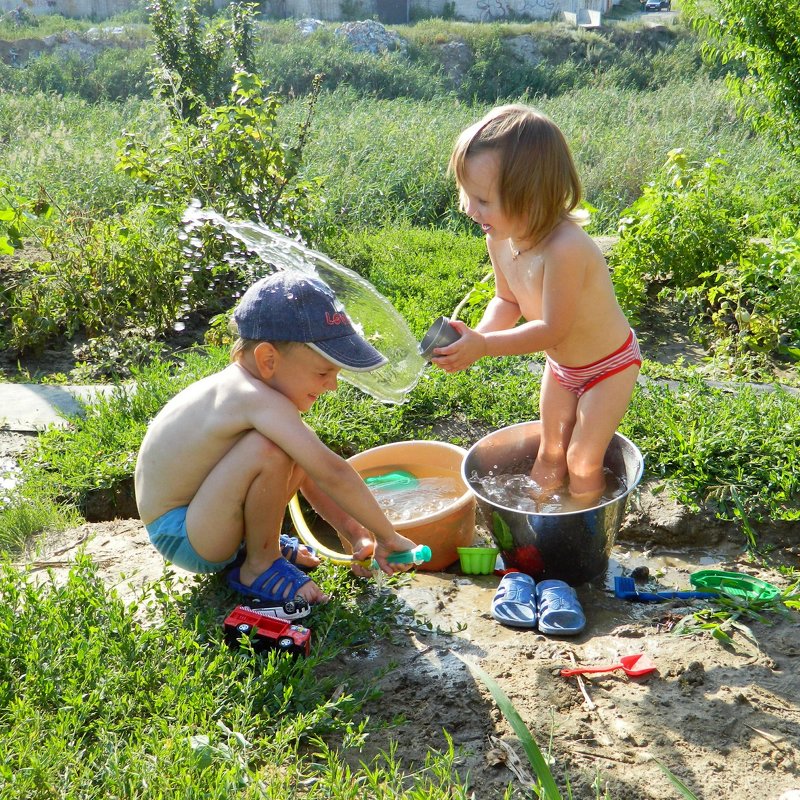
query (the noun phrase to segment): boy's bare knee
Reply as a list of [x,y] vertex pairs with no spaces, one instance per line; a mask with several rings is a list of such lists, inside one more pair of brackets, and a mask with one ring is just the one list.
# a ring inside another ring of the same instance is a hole
[[251,458],[257,463],[279,471],[290,472],[295,466],[295,462],[287,453],[271,440],[254,430],[247,433],[238,444],[250,459]]

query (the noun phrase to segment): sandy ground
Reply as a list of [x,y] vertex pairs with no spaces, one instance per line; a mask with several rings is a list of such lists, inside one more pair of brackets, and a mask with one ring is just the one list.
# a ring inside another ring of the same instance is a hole
[[[489,614],[498,576],[462,576],[457,565],[442,573],[418,573],[396,590],[408,610],[393,641],[380,640],[345,655],[327,669],[357,678],[392,666],[380,682],[386,698],[365,709],[373,721],[389,724],[369,737],[367,749],[352,758],[365,759],[395,742],[401,758],[420,762],[429,748],[446,748],[445,729],[453,738],[476,799],[500,798],[507,783],[514,784],[516,797],[532,797],[524,789],[531,776],[522,747],[483,685],[475,680],[457,654],[479,665],[500,684],[543,749],[550,746],[556,776],[568,775],[574,798],[595,798],[595,782],[614,800],[659,800],[679,796],[660,770],[656,759],[669,767],[700,798],[754,797],[775,800],[800,787],[798,764],[800,752],[800,617],[794,613],[733,631],[734,645],[724,646],[707,634],[680,636],[672,631],[678,621],[706,601],[643,604],[614,598],[612,577],[646,565],[661,587],[690,589],[689,574],[699,568],[735,569],[786,586],[779,565],[797,565],[799,548],[789,545],[790,528],[763,530],[764,540],[777,546],[765,564],[747,558],[740,535],[706,518],[691,516],[645,489],[633,496],[605,577],[577,589],[587,617],[587,629],[576,638],[555,638],[499,625]],[[150,545],[138,519],[121,519],[84,525],[47,542],[27,557],[32,570],[65,574],[80,548],[95,559],[106,582],[129,599],[163,574],[164,563]],[[562,666],[613,664],[621,655],[645,652],[659,668],[653,675],[632,679],[619,672],[584,677],[582,688],[577,679],[560,677]],[[313,632],[313,612],[307,623]]]

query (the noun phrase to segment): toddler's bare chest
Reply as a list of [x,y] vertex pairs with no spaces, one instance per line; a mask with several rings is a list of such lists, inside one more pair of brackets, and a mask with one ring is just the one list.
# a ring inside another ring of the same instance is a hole
[[516,300],[525,319],[537,318],[541,316],[543,282],[545,262],[543,256],[536,254],[523,255],[511,260],[503,267],[503,273],[509,288]]

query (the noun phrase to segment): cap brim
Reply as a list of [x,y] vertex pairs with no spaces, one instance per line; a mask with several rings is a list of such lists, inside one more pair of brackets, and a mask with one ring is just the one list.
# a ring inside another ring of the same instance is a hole
[[356,372],[366,372],[374,370],[388,363],[388,359],[358,335],[353,335],[326,340],[311,342],[306,342],[307,346],[337,366],[343,369]]

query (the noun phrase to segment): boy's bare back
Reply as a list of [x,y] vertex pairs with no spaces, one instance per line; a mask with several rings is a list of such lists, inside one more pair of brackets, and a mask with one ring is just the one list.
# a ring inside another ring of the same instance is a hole
[[136,495],[140,513],[145,524],[174,508],[188,505],[209,473],[244,434],[259,425],[262,433],[274,441],[287,443],[289,451],[301,452],[326,449],[301,420],[298,411],[287,398],[252,376],[237,362],[222,370],[193,384],[170,400],[150,424],[141,448],[136,470]]

